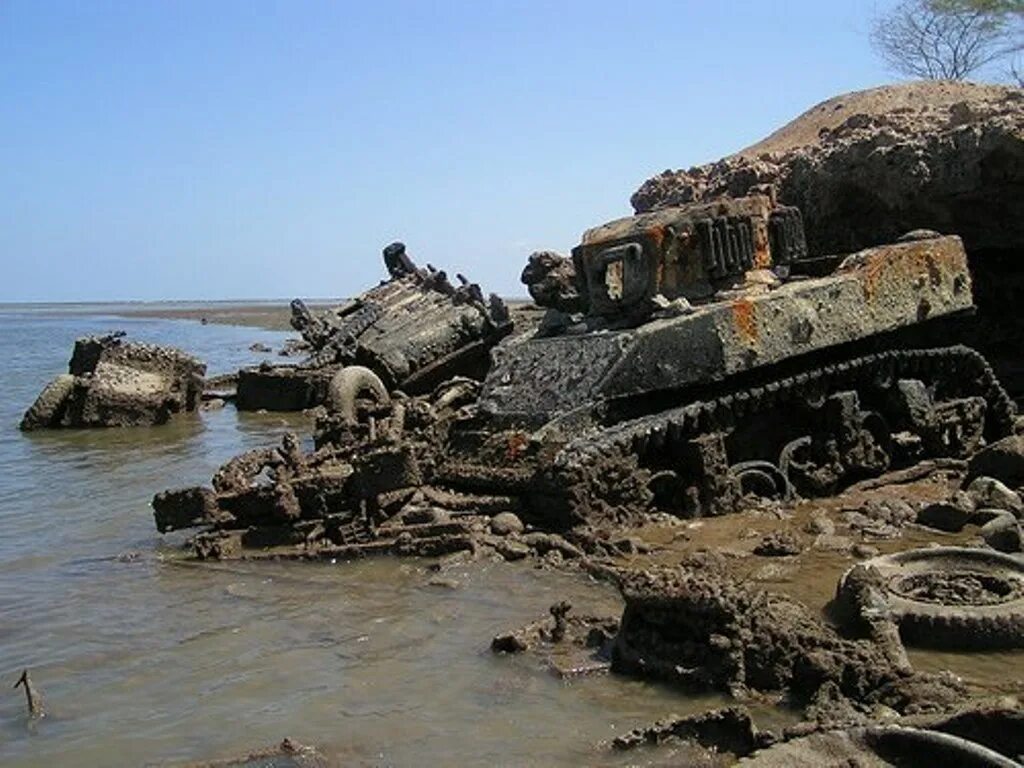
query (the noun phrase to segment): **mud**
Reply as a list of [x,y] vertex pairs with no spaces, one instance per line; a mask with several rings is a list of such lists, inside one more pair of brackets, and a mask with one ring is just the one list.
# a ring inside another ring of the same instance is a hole
[[523,627],[496,635],[491,641],[491,650],[496,653],[514,654],[528,652],[542,658],[550,670],[561,679],[607,673],[611,667],[611,651],[619,626],[619,618],[610,616],[582,615],[571,614],[572,606],[564,600],[551,606],[549,610],[550,617],[529,624]]
[[196,763],[191,763],[181,768],[334,768],[342,764],[328,758],[313,746],[305,745],[290,738],[284,738],[279,745],[259,748],[242,755],[227,757]]

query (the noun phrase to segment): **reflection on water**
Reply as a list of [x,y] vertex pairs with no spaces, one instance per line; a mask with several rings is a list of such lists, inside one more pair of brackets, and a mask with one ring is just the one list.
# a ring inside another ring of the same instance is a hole
[[[309,434],[309,423],[302,415],[241,415],[229,408],[155,428],[22,434],[15,429],[21,414],[49,378],[65,369],[75,336],[126,328],[131,338],[177,345],[209,362],[216,373],[259,360],[247,348],[255,341],[279,347],[282,334],[188,322],[26,312],[0,308],[0,357],[7,367],[0,414],[0,691],[0,764],[133,765],[217,756],[293,736],[357,764],[566,764],[615,762],[593,745],[621,731],[669,712],[697,711],[710,700],[685,700],[657,686],[606,678],[561,683],[532,658],[494,658],[487,648],[493,633],[539,617],[559,598],[618,612],[618,598],[610,588],[565,575],[540,574],[527,567],[476,565],[454,574],[458,588],[431,586],[422,562],[377,560],[341,565],[260,564],[198,567],[180,560],[173,543],[155,534],[149,500],[164,487],[207,482],[218,464],[241,450],[279,440],[288,429]],[[21,691],[8,690],[23,667],[30,667],[51,715],[28,725]]]

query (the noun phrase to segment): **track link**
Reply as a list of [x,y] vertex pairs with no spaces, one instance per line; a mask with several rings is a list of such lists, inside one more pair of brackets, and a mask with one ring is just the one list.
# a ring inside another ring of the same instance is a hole
[[570,441],[555,458],[556,467],[568,468],[587,465],[610,455],[642,455],[663,449],[670,441],[691,440],[703,434],[729,429],[738,422],[784,403],[862,384],[873,379],[890,380],[928,376],[941,378],[986,399],[986,439],[997,439],[1012,432],[1016,410],[1012,400],[1000,384],[991,367],[981,354],[965,346],[939,348],[884,351],[825,365],[776,380],[740,389],[713,399],[704,400],[626,421]]

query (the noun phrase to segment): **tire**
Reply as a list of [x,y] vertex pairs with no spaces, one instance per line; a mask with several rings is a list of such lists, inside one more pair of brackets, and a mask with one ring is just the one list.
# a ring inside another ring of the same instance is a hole
[[73,391],[75,386],[75,377],[68,374],[62,374],[57,376],[44,388],[30,408],[26,411],[19,426],[22,431],[29,431],[42,428],[57,427],[63,414],[66,402]]
[[[840,604],[866,619],[866,611],[877,612],[879,605],[862,605],[861,592],[853,586],[859,579],[850,576],[860,569],[870,569],[879,586],[871,600],[883,602],[890,618],[899,626],[901,636],[906,643],[943,648],[971,650],[1024,647],[1024,559],[982,549],[951,547],[939,547],[912,550],[871,559],[855,566],[842,576],[837,595]],[[963,595],[959,600],[949,592],[959,587]]]
[[360,366],[348,366],[340,370],[332,379],[328,387],[326,402],[329,411],[349,422],[354,423],[358,421],[357,400],[361,398],[369,398],[383,406],[390,404],[390,395],[380,378],[370,369]]
[[825,765],[861,765],[956,766],[964,768],[1014,768],[1018,763],[985,746],[963,738],[935,731],[898,726],[865,727],[841,731],[824,731],[790,740],[756,752],[736,763],[745,768],[810,768]]

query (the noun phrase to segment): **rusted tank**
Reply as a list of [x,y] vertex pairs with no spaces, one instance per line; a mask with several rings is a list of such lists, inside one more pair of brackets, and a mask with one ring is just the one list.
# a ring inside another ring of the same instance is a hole
[[408,394],[428,393],[439,383],[457,375],[482,378],[488,369],[490,349],[510,331],[512,326],[505,304],[495,294],[485,297],[479,286],[458,275],[459,286],[452,285],[445,273],[430,266],[417,268],[400,242],[385,247],[383,255],[390,279],[348,301],[315,314],[300,300],[292,301],[292,324],[313,351],[309,358],[298,366],[262,366],[245,369],[239,375],[237,405],[242,410],[299,410],[333,399],[349,404],[352,392],[385,393],[399,389]]
[[[927,339],[943,321],[972,311],[971,279],[960,238],[916,231],[899,241],[842,257],[808,256],[799,210],[775,205],[766,194],[670,209],[614,221],[586,232],[571,261],[555,265],[550,254],[532,261],[525,276],[544,286],[544,296],[570,297],[572,307],[551,300],[549,316],[538,336],[497,348],[474,415],[455,427],[437,482],[448,487],[518,495],[532,516],[567,525],[654,508],[687,517],[731,511],[744,493],[778,498],[829,493],[859,478],[929,456],[960,456],[1011,430],[1015,409],[985,360],[971,349]],[[552,290],[550,275],[572,275],[572,290]]]
[[[439,272],[413,268],[398,247],[384,252],[392,279],[354,301],[315,318],[296,305],[296,323],[314,350],[312,370],[339,370],[326,386],[329,408],[317,421],[314,453],[302,454],[294,438],[273,450],[252,452],[224,465],[208,488],[173,491],[153,499],[159,529],[202,526],[192,545],[197,557],[280,556],[346,558],[379,551],[432,553],[490,548],[508,560],[525,556],[523,545],[573,558],[616,523],[642,523],[652,511],[690,518],[733,511],[747,494],[774,499],[828,494],[860,478],[933,456],[961,456],[1013,430],[1014,407],[982,356],[952,342],[943,324],[972,310],[971,280],[960,238],[920,232],[897,242],[841,257],[808,255],[799,211],[775,205],[766,195],[633,216],[586,232],[571,261],[550,252],[534,255],[523,276],[535,298],[549,309],[536,334],[509,336],[493,349],[483,383],[460,377],[432,387],[433,380],[466,371],[466,360],[494,345],[508,327],[502,306],[470,287],[452,288]],[[481,519],[506,512],[537,529],[509,544]],[[471,328],[462,336],[454,330],[456,319]]]

